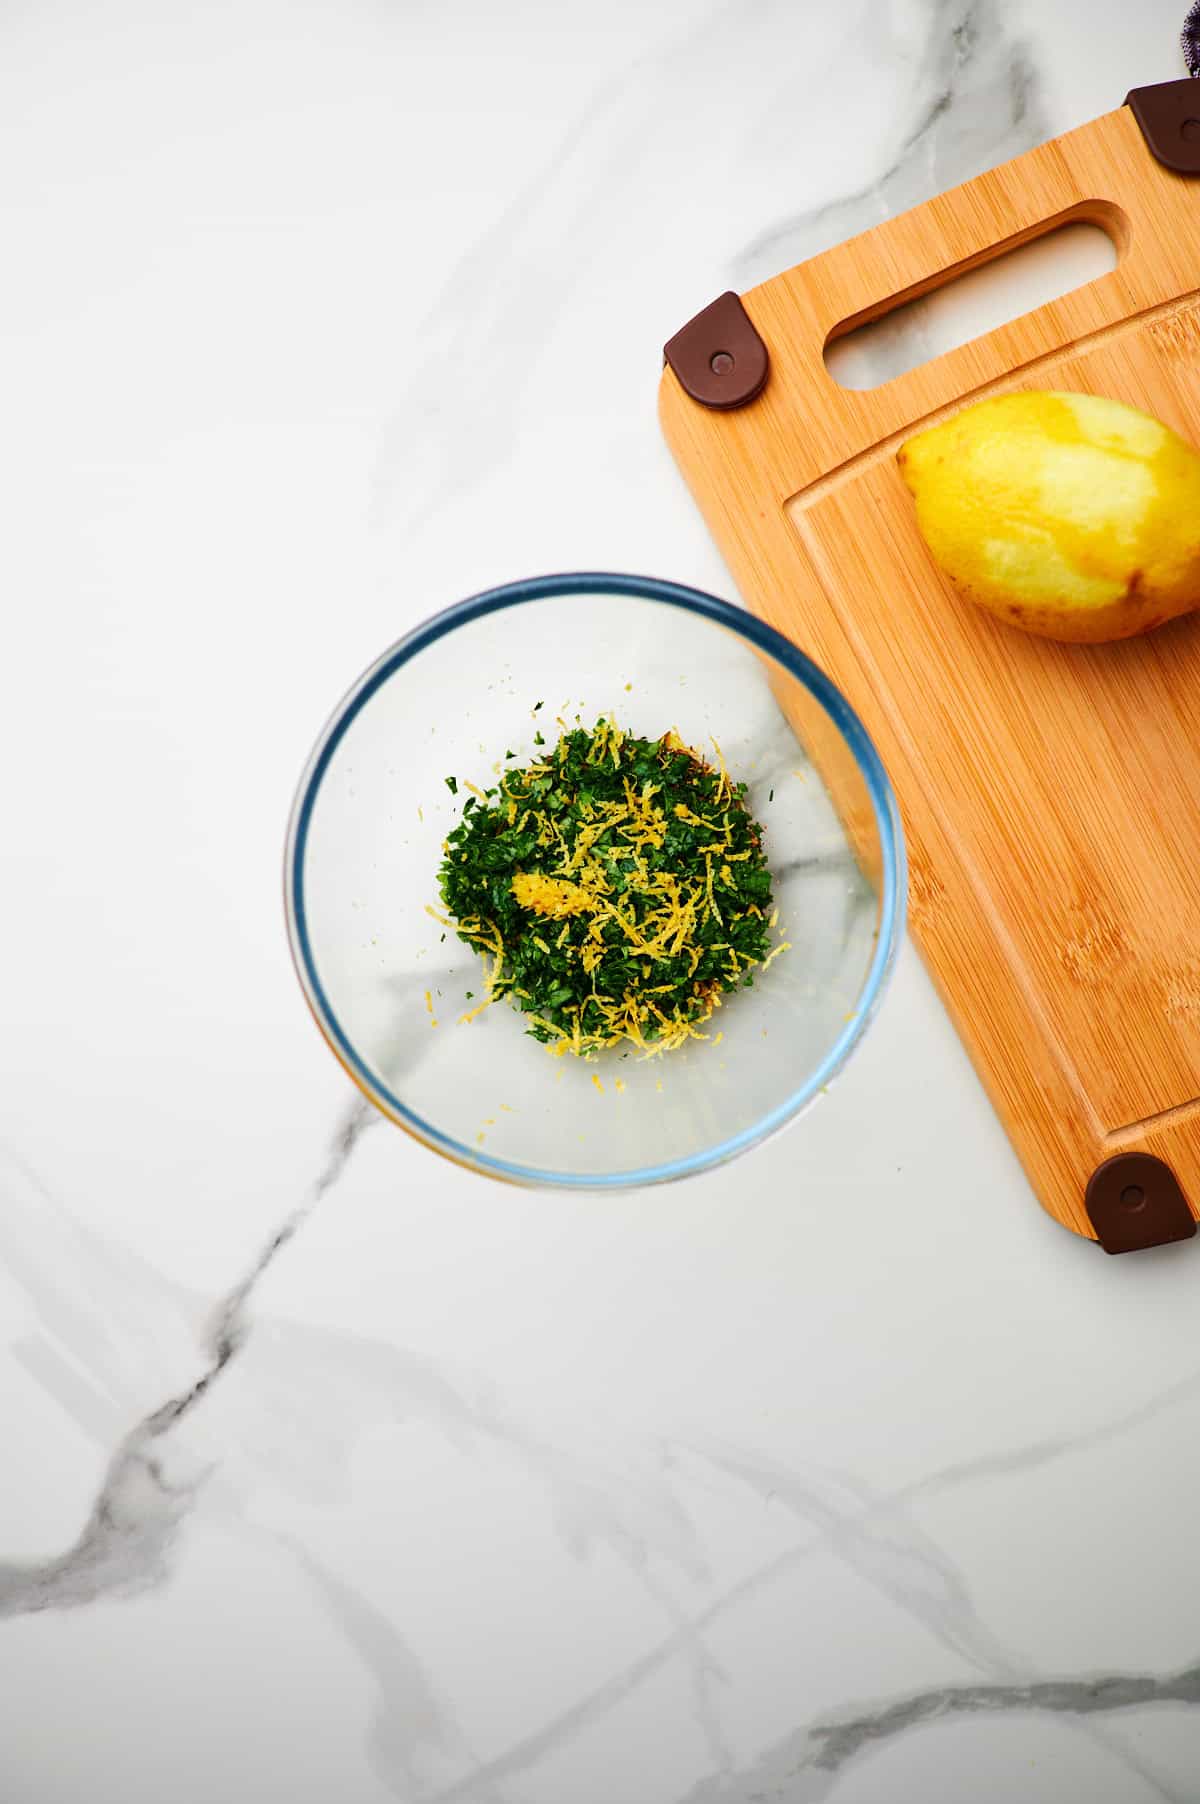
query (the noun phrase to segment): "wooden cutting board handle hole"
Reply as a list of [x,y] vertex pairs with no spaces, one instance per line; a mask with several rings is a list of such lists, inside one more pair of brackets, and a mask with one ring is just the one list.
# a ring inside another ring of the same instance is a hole
[[1111,273],[1117,267],[1128,236],[1127,224],[1117,208],[1105,205],[1102,217],[1074,217],[1010,248],[1001,247],[970,265],[947,272],[912,299],[884,300],[868,317],[837,324],[825,342],[824,361],[830,376],[844,388],[865,391],[904,374]]

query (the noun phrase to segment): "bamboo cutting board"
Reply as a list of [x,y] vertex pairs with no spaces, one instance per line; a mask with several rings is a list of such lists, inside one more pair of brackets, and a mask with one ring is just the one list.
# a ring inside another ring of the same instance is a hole
[[[1113,397],[1149,412],[1200,447],[1200,82],[1139,91],[1176,110],[1184,169],[1196,146],[1195,176],[1162,165],[1128,105],[771,280],[698,316],[670,346],[659,401],[664,432],[745,598],[828,671],[862,715],[898,790],[911,860],[910,921],[922,954],[1043,1205],[1065,1226],[1116,1251],[1187,1236],[1200,1215],[1200,613],[1136,640],[1092,648],[1057,645],[1012,631],[958,599],[922,544],[894,454],[910,433],[983,396],[1019,388],[1067,389]],[[828,341],[1003,251],[1073,219],[1102,223],[1119,248],[1115,271],[876,389],[852,393],[827,374],[822,355]]]

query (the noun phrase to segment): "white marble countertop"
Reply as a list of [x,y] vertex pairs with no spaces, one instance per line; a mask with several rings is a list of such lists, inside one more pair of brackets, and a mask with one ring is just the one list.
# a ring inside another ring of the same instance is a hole
[[862,1051],[829,1097],[792,1131],[720,1172],[659,1191],[583,1197],[509,1191],[447,1165],[360,1109],[307,1017],[286,951],[278,886],[282,835],[297,772],[335,696],[384,645],[429,611],[489,583],[558,567],[635,569],[732,592],[655,426],[659,346],[698,307],[1178,73],[1181,1],[883,0],[874,6],[455,0],[220,0],[204,8],[43,3],[0,17],[1,391],[5,936],[0,1024],[0,1795],[7,1804],[451,1801],[473,1804],[895,1804],[895,1800],[1117,1804],[1200,1799],[1200,1628],[1191,1545],[1200,1462],[1196,1246],[1110,1260],[1042,1216],[911,949]]

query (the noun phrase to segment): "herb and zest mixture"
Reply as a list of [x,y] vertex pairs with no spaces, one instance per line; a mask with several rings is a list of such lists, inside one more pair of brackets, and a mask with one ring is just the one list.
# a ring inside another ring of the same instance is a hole
[[624,1043],[653,1054],[697,1038],[725,992],[754,983],[753,973],[787,947],[768,948],[775,916],[760,827],[745,808],[746,784],[732,782],[722,762],[714,769],[671,732],[656,740],[632,737],[603,717],[592,730],[567,731],[539,761],[504,774],[495,788],[472,792],[447,840],[439,877],[442,898],[458,937],[491,957],[487,997],[466,1019],[507,995],[530,1017],[530,1034],[561,1052],[584,1054]]

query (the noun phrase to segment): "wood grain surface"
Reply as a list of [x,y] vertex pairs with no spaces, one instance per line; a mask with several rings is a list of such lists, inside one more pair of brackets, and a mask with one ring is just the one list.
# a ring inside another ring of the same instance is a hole
[[[927,555],[894,457],[905,437],[970,400],[1016,388],[1058,388],[1110,396],[1149,412],[1200,446],[1200,184],[1155,163],[1125,107],[783,274],[743,297],[772,358],[766,391],[745,409],[721,414],[690,401],[668,368],[659,395],[664,433],[749,604],[812,655],[849,695],[879,747],[900,797],[910,856],[910,920],[919,948],[1044,1206],[1068,1228],[1094,1239],[1083,1196],[1093,1169],[1118,1150],[1149,1151],[1168,1162],[1200,1217],[1200,615],[1136,640],[1087,649],[1036,641],[962,603]],[[826,371],[822,352],[833,338],[997,254],[1074,218],[1104,224],[1121,253],[1113,272],[872,391],[842,389]]]

